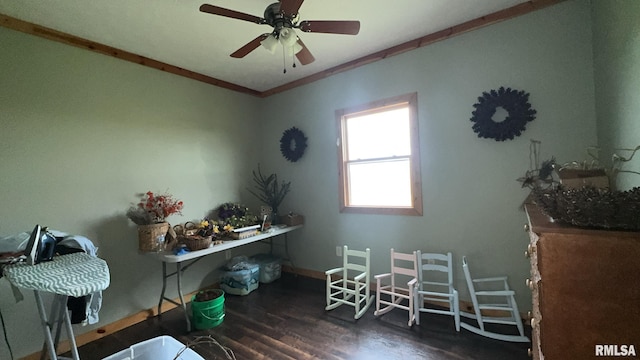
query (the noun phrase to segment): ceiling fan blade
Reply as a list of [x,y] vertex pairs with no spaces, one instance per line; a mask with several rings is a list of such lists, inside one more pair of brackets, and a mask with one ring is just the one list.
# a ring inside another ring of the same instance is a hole
[[280,0],[280,10],[283,14],[287,16],[294,17],[297,15],[300,8],[304,0]]
[[303,48],[296,55],[297,58],[303,66],[313,62],[315,59],[301,39],[298,38],[297,44],[298,43]]
[[257,48],[261,45],[261,41],[262,41],[267,38],[270,34],[266,33],[261,35],[260,35],[230,55],[231,57],[238,58],[242,58],[244,57]]
[[223,16],[231,18],[243,20],[259,24],[266,24],[266,20],[263,18],[248,14],[211,5],[207,4],[202,4],[199,9],[202,12]]
[[356,35],[359,33],[360,25],[360,21],[303,21],[297,26],[300,30],[305,32],[326,33],[341,34]]

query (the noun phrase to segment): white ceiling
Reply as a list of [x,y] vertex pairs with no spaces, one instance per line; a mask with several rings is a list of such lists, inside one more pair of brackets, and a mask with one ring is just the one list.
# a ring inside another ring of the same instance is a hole
[[[199,12],[199,6],[205,3],[261,17],[266,7],[276,0],[16,0],[0,0],[0,13],[89,40],[166,63],[261,92],[388,48],[521,3],[527,0],[405,0],[393,1],[371,0],[305,0],[300,9],[300,20],[359,20],[361,24],[360,33],[356,36],[297,32],[316,59],[312,64],[291,68],[291,57],[283,64],[282,51],[272,54],[261,46],[242,59],[230,58],[230,54],[260,34],[271,32],[269,26]],[[283,65],[288,71],[283,75]]]

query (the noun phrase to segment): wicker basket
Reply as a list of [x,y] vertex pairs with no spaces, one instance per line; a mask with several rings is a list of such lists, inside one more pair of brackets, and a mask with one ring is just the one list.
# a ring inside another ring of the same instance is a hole
[[170,226],[168,223],[164,222],[164,223],[145,225],[138,225],[139,251],[146,252],[155,252],[164,250],[165,238]]
[[196,235],[178,235],[178,241],[186,245],[189,250],[194,251],[205,249],[209,248],[212,243],[212,236],[208,236],[204,237]]
[[183,224],[181,224],[175,225],[173,228],[176,234],[179,235],[184,235],[189,236],[196,235],[196,234],[198,230],[195,224],[195,223],[189,221]]
[[586,187],[575,189],[570,189],[560,187],[556,189],[534,189],[533,194],[537,204],[549,216],[556,220],[577,226],[593,228],[636,231],[640,231],[640,186],[627,191],[612,191],[590,187]]

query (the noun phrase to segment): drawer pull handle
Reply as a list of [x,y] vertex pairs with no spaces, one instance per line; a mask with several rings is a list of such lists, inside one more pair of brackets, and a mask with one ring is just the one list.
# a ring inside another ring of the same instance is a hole
[[532,357],[532,352],[531,348],[528,348],[527,351],[527,355],[530,357]]
[[529,224],[524,224],[524,230],[525,232],[529,232],[530,226],[529,228]]
[[532,328],[534,328],[536,324],[536,322],[535,318],[532,318],[530,322]]
[[531,281],[528,277],[525,282],[526,286],[528,287],[532,290],[534,289],[534,285],[533,281]]
[[527,250],[525,252],[525,256],[526,258],[530,258],[534,251],[534,247],[530,244],[527,246]]
[[532,317],[532,312],[530,311],[527,312],[527,317],[531,319]]

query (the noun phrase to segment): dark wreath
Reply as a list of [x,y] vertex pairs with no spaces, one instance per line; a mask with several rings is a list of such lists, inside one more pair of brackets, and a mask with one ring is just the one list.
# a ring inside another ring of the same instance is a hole
[[302,131],[295,127],[285,130],[280,140],[280,149],[283,156],[289,161],[294,162],[301,158],[307,146],[307,139]]
[[[478,135],[478,137],[487,138],[492,138],[498,141],[510,140],[519,135],[525,130],[527,122],[534,120],[536,111],[531,108],[531,104],[528,102],[529,94],[522,91],[513,90],[509,88],[500,87],[497,91],[483,92],[482,96],[478,98],[478,103],[474,104],[475,109],[472,113],[471,121],[474,122],[473,129]],[[503,121],[497,122],[492,119],[498,107],[502,107],[507,111],[508,115]]]

